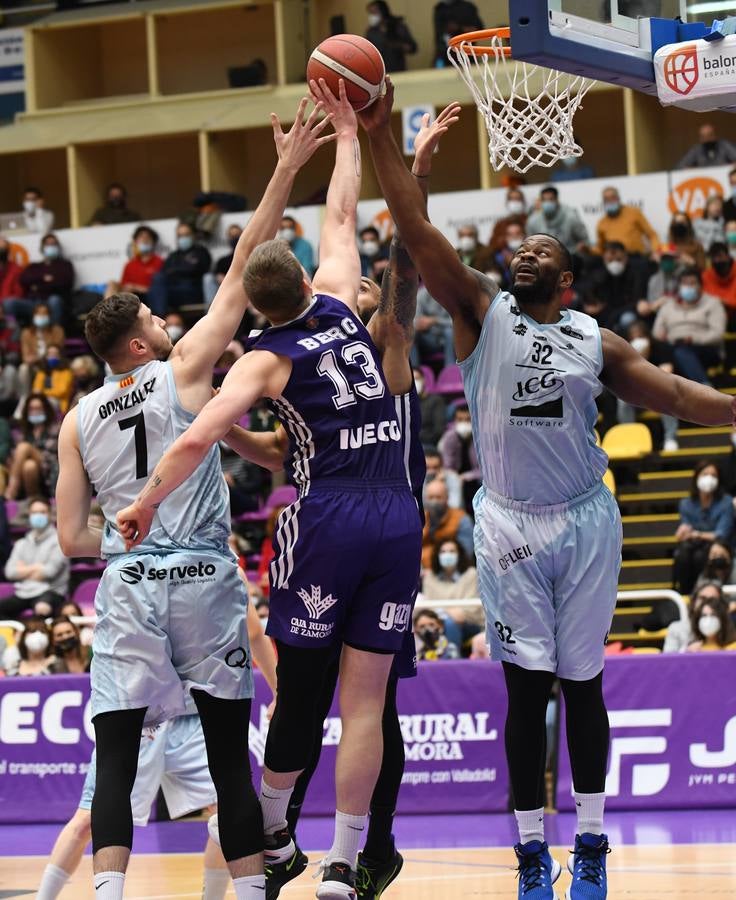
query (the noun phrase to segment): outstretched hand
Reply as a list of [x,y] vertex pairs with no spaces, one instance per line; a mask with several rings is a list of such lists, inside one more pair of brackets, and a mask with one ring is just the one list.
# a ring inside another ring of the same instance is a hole
[[156,510],[142,508],[135,502],[118,513],[116,519],[118,530],[125,541],[127,551],[140,544],[149,533],[154,515]]
[[431,158],[442,137],[459,119],[461,108],[457,102],[453,101],[438,116],[434,121],[430,123],[430,114],[425,114],[422,118],[421,127],[414,140],[414,147],[415,153],[414,168],[417,174],[425,175],[431,166]]
[[344,80],[339,78],[338,89],[338,97],[335,97],[324,79],[320,77],[319,81],[312,79],[309,84],[313,101],[324,108],[331,119],[336,135],[343,135],[354,136],[357,132],[357,121],[355,111],[348,100]]
[[385,76],[385,92],[366,108],[357,114],[358,120],[363,128],[368,134],[383,127],[389,127],[394,97],[394,86],[389,76]]
[[317,102],[305,122],[304,117],[309,100],[305,96],[299,103],[294,123],[288,133],[283,131],[279,118],[275,113],[271,113],[271,122],[279,161],[286,166],[300,169],[321,145],[335,140],[337,134],[319,135],[332,120],[330,113],[322,117],[325,107],[323,103]]

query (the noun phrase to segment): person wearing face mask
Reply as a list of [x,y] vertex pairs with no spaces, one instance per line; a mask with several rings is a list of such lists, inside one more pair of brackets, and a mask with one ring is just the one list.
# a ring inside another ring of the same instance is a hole
[[681,619],[678,611],[678,616],[668,625],[663,647],[663,653],[678,653],[686,651],[688,647],[695,639],[695,629],[705,607],[712,609],[724,600],[720,583],[712,581],[704,581],[693,591],[690,601],[687,619]]
[[507,192],[505,202],[505,209],[506,213],[502,218],[497,220],[493,226],[489,243],[490,250],[494,254],[498,253],[505,245],[507,237],[507,229],[510,224],[519,224],[526,234],[527,217],[525,196],[519,187],[511,187]]
[[148,295],[148,305],[153,313],[162,317],[169,311],[185,305],[198,305],[204,302],[203,277],[211,268],[211,256],[204,245],[196,241],[194,231],[190,225],[182,222],[176,227],[176,248],[165,260],[162,268],[152,279]]
[[463,509],[463,484],[458,473],[451,469],[443,467],[441,454],[435,447],[427,447],[425,451],[425,466],[426,470],[424,488],[432,481],[437,479],[445,483],[448,494],[448,507],[455,509]]
[[493,254],[488,245],[484,245],[479,242],[477,226],[473,225],[465,225],[458,228],[457,252],[464,265],[468,265],[480,271],[484,271],[493,261]]
[[127,192],[124,186],[118,183],[112,183],[107,187],[105,204],[96,210],[87,225],[93,226],[128,223],[140,221],[141,217],[139,213],[127,207]]
[[408,27],[402,18],[392,14],[388,4],[385,0],[374,0],[366,6],[368,25],[365,36],[380,52],[384,61],[386,72],[406,71],[406,56],[417,52],[417,45]]
[[[424,286],[420,285],[417,294],[417,300],[414,327],[415,336],[411,356],[412,366],[417,367],[424,361],[439,353],[444,354],[444,366],[455,364],[455,358],[452,335],[453,335],[451,318],[445,309],[432,297]],[[439,436],[429,443],[435,443]]]
[[33,378],[38,367],[43,364],[48,346],[64,346],[66,338],[65,332],[61,325],[52,324],[49,307],[44,303],[39,303],[34,310],[31,324],[21,329],[20,337],[21,355],[21,362],[18,375],[18,388],[21,401],[15,415],[19,417],[23,401],[30,391]]
[[617,189],[613,187],[606,187],[602,193],[602,199],[604,214],[597,224],[597,244],[599,252],[604,253],[607,243],[618,242],[623,246],[628,254],[643,256],[659,251],[660,242],[657,233],[639,208],[631,205],[623,204]]
[[22,287],[20,283],[20,278],[23,268],[13,257],[11,250],[11,244],[5,238],[0,236],[0,300],[7,314],[14,315],[12,304],[22,296]]
[[165,328],[171,340],[174,345],[181,339],[187,330],[183,317],[177,312],[167,313],[165,320]]
[[736,259],[736,220],[727,221],[725,228],[725,235],[726,243],[730,256],[734,259]]
[[736,260],[729,252],[727,244],[723,242],[714,242],[710,249],[710,256],[711,266],[703,272],[703,288],[706,293],[719,298],[726,308],[729,319],[729,328],[736,317]]
[[693,223],[694,235],[707,253],[711,253],[713,244],[725,241],[725,222],[723,212],[724,200],[720,195],[714,194],[707,199],[703,215],[695,219]]
[[728,650],[732,651],[736,650],[736,629],[730,617],[728,604],[722,596],[716,601],[706,602],[699,607],[697,619],[694,615],[691,624],[693,640],[686,648],[686,652],[694,652]]
[[7,649],[3,655],[3,668],[8,676],[31,676],[51,674],[51,668],[54,658],[51,652],[49,631],[43,616],[34,616],[25,620],[25,628],[18,640],[16,646]]
[[82,398],[92,392],[100,384],[100,368],[95,358],[87,353],[73,359],[69,365],[74,379],[74,391],[70,407],[76,406]]
[[43,234],[51,232],[54,226],[54,213],[45,208],[45,199],[40,189],[31,185],[24,190],[22,205],[24,213],[24,226],[27,231]]
[[637,304],[646,294],[647,280],[644,268],[631,260],[623,244],[613,240],[605,245],[602,258],[603,269],[595,272],[590,276],[587,291],[595,296],[604,308],[595,316],[602,325],[620,333],[625,331],[637,317]]
[[424,490],[425,524],[422,539],[422,566],[424,570],[431,567],[432,555],[436,544],[445,540],[455,540],[462,546],[469,558],[473,556],[473,522],[463,509],[449,508],[447,485],[442,480],[435,478],[426,485]]
[[34,497],[29,504],[29,531],[15,543],[4,569],[6,579],[14,583],[14,595],[0,600],[0,619],[15,619],[25,610],[32,608],[37,615],[48,615],[54,613],[65,600],[69,582],[69,562],[62,554],[56,530],[50,520],[50,507],[46,500]]
[[283,216],[277,236],[287,243],[302,267],[311,278],[315,271],[314,250],[312,244],[300,234],[301,228],[292,216]]
[[453,539],[437,543],[433,549],[431,568],[424,573],[422,591],[425,600],[437,601],[474,598],[478,596],[477,570],[471,564],[461,545]]
[[734,515],[731,496],[725,493],[721,483],[720,471],[716,463],[709,460],[703,460],[695,468],[691,487],[690,496],[681,500],[679,505],[680,523],[675,533],[677,544],[674,554],[673,581],[677,590],[684,594],[690,594],[698,576],[705,566],[711,545],[716,539],[728,543],[733,535]]
[[362,276],[377,280],[379,272],[383,270],[388,260],[388,252],[386,248],[381,242],[378,230],[371,225],[359,231],[359,251]]
[[558,189],[549,185],[541,190],[539,208],[531,213],[526,224],[526,230],[528,234],[541,233],[551,235],[563,244],[571,252],[586,252],[589,242],[589,237],[587,229],[577,210],[569,206],[560,203]]
[[[582,155],[570,155],[561,158],[560,160],[553,168],[550,175],[550,181],[554,183],[583,180],[595,177],[595,172],[593,168]],[[579,140],[575,138],[576,143],[583,149]]]
[[227,228],[226,241],[230,249],[228,253],[218,258],[211,273],[205,273],[203,280],[203,286],[206,306],[210,306],[232,263],[236,247],[243,229],[237,224],[232,224]]
[[21,274],[19,279],[23,292],[23,299],[14,301],[11,313],[15,318],[27,323],[33,314],[37,303],[42,302],[48,307],[52,321],[56,324],[63,323],[65,306],[70,300],[75,278],[74,268],[71,262],[64,258],[59,242],[54,234],[48,234],[43,237],[40,247],[43,261],[30,264]]
[[153,278],[161,269],[163,265],[163,258],[155,252],[159,240],[158,233],[148,225],[139,225],[133,233],[129,259],[125,265],[119,282],[111,282],[108,286],[105,296],[122,291],[135,293],[141,297],[142,302],[146,302],[147,295]]
[[727,140],[719,139],[714,126],[709,123],[705,123],[699,127],[699,142],[690,148],[674,168],[678,169],[695,168],[722,165],[736,162],[736,145]]
[[460,651],[456,644],[449,641],[445,635],[445,626],[443,620],[433,609],[419,609],[414,616],[414,632],[417,645],[417,660],[432,661],[454,659],[460,658]]
[[726,190],[725,201],[723,205],[723,216],[726,224],[736,221],[736,168],[732,168],[729,173],[729,183]]
[[20,424],[22,439],[16,446],[12,456],[9,479],[5,494],[6,499],[17,499],[22,491],[27,498],[43,491],[53,495],[58,475],[58,443],[59,427],[55,420],[56,415],[48,399],[42,394],[30,394],[23,403]]
[[68,411],[74,388],[74,377],[67,361],[62,355],[61,347],[50,343],[47,348],[45,357],[34,377],[32,388],[32,392],[44,395],[64,414]]
[[705,268],[706,262],[705,251],[701,243],[696,239],[691,218],[684,212],[678,212],[673,215],[668,232],[668,242],[676,254],[680,265],[697,267],[701,271]]
[[671,345],[676,372],[691,380],[704,384],[709,384],[707,369],[720,364],[727,317],[722,303],[715,297],[703,292],[701,272],[695,268],[685,268],[678,275],[678,296],[664,303],[657,314],[652,331],[655,338]]
[[653,324],[656,314],[666,301],[677,296],[678,280],[678,263],[676,250],[671,245],[667,245],[660,250],[658,270],[648,278],[646,297],[637,303],[637,313],[640,318],[646,320],[649,325]]
[[723,586],[736,583],[733,568],[733,551],[730,545],[720,540],[715,540],[710,546],[706,563],[694,586],[694,593],[698,592],[703,584],[714,582]]
[[78,674],[89,672],[91,663],[91,655],[88,648],[83,646],[80,637],[80,632],[77,626],[66,616],[58,616],[51,624],[51,638],[55,661],[51,666],[52,674]]
[[468,0],[440,0],[433,8],[433,21],[435,41],[435,58],[433,64],[435,68],[443,68],[449,66],[447,56],[448,38],[461,34],[482,29],[484,25],[479,15],[476,5]]
[[509,221],[505,233],[503,246],[494,254],[494,261],[500,269],[503,277],[503,281],[506,285],[510,284],[510,264],[514,255],[521,246],[526,235],[523,226],[517,221]]
[[463,404],[456,407],[451,424],[440,440],[438,448],[442,456],[442,463],[444,468],[453,470],[458,473],[463,487],[463,498],[466,508],[471,508],[472,498],[479,487],[481,479],[477,455],[473,441],[472,428],[469,409]]

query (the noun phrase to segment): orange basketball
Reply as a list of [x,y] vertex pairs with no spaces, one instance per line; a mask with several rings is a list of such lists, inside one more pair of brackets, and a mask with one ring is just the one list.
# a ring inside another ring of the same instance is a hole
[[307,80],[323,78],[334,95],[338,95],[339,78],[344,79],[348,100],[356,111],[366,108],[381,94],[385,75],[385,68],[382,56],[376,47],[369,41],[361,36],[350,34],[343,34],[330,37],[318,45],[311,55],[307,67]]

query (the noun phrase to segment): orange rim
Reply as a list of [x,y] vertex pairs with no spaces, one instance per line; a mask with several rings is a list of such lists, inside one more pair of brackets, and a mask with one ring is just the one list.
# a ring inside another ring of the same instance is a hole
[[462,34],[449,39],[448,46],[458,51],[464,43],[473,45],[473,52],[478,55],[496,56],[500,51],[504,57],[511,57],[511,46],[505,46],[501,48],[497,48],[484,46],[475,46],[475,42],[492,39],[494,37],[510,40],[510,26],[493,28]]

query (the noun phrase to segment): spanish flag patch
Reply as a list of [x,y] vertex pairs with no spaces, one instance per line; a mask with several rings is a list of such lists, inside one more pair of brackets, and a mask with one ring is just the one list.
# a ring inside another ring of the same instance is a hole
[[119,381],[119,385],[118,385],[120,389],[128,387],[134,384],[135,380],[133,376],[129,376]]

